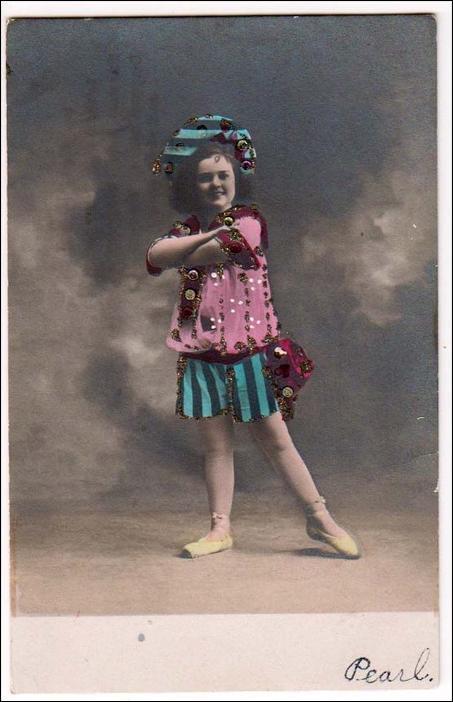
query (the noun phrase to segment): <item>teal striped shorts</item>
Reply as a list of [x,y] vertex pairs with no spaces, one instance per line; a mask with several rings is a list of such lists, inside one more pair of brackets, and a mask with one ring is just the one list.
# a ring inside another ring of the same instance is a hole
[[265,352],[260,352],[232,364],[213,363],[198,359],[190,358],[180,354],[177,365],[177,391],[176,414],[183,417],[199,419],[230,414],[235,422],[246,422],[255,421],[271,415],[279,410],[270,382],[263,374],[262,369],[265,362]]

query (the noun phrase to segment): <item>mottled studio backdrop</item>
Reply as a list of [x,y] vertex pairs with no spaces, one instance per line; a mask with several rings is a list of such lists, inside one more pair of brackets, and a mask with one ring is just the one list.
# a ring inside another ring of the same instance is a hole
[[[284,328],[297,337],[318,365],[301,398],[291,432],[315,477],[353,475],[377,497],[381,481],[395,471],[408,476],[437,451],[436,226],[435,21],[429,16],[338,17],[231,17],[13,21],[8,28],[9,290],[11,487],[14,500],[24,505],[57,505],[66,500],[98,503],[141,497],[155,505],[189,503],[202,486],[200,449],[194,425],[174,416],[176,355],[163,344],[177,288],[177,273],[169,270],[159,279],[148,277],[143,262],[148,241],[167,230],[176,217],[167,205],[165,180],[153,176],[149,166],[171,133],[190,116],[210,112],[229,116],[251,131],[258,153],[255,200],[268,220],[270,233],[270,270],[276,307]],[[268,495],[280,485],[254,446],[246,447],[246,428],[238,428],[237,490]],[[426,489],[433,490],[433,471],[426,478]]]

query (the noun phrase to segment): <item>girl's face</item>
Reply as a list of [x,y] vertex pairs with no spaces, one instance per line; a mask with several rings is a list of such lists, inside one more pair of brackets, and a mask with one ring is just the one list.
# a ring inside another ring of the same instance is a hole
[[235,196],[235,175],[231,162],[226,158],[218,153],[214,155],[202,160],[198,164],[197,177],[197,187],[199,199],[202,206],[204,208],[221,212],[231,207]]

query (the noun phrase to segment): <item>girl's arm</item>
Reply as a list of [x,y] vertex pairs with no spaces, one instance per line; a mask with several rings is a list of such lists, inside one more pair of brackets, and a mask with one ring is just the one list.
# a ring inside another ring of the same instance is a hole
[[148,248],[147,258],[149,263],[153,266],[165,268],[208,263],[225,262],[228,258],[221,250],[217,241],[213,240],[222,227],[208,232],[187,236],[163,239]]
[[205,243],[198,247],[195,251],[184,258],[184,266],[191,265],[205,265],[217,263],[229,263],[233,265],[237,265],[244,269],[256,269],[260,266],[255,250],[253,250],[248,240],[251,236],[251,231],[248,232],[248,238],[242,234],[237,227],[229,230],[223,226],[210,233],[214,235],[214,239]]
[[[228,256],[221,248],[218,240],[211,238],[211,239],[197,247],[197,249],[187,255],[183,259],[183,266],[195,265],[207,265],[217,263],[225,263],[229,260]],[[219,229],[214,232],[214,237],[218,235]]]

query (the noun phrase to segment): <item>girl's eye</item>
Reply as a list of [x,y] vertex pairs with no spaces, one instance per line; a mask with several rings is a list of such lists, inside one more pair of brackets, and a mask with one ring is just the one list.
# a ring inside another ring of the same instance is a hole
[[[213,176],[210,174],[200,174],[198,177],[198,182],[209,182],[212,180]],[[218,175],[220,179],[225,180],[229,178],[230,178],[230,174],[227,172],[219,172]]]

